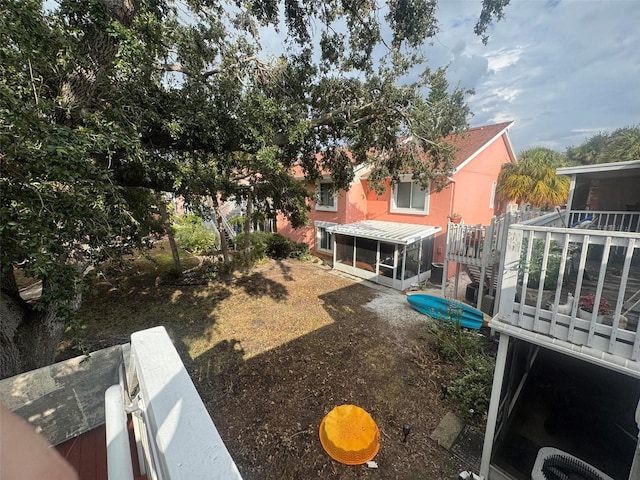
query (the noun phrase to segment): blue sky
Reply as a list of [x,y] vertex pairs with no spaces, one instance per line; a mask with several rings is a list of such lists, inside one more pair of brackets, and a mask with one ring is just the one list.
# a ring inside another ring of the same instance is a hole
[[640,0],[513,0],[505,11],[506,17],[491,28],[489,43],[485,47],[472,31],[481,7],[481,0],[440,0],[438,15],[441,27],[433,46],[426,51],[431,66],[449,65],[449,79],[454,84],[475,89],[475,95],[468,99],[475,116],[470,119],[473,126],[515,119],[510,136],[517,152],[532,146],[544,146],[562,151],[568,146],[579,144],[597,132],[640,123]]

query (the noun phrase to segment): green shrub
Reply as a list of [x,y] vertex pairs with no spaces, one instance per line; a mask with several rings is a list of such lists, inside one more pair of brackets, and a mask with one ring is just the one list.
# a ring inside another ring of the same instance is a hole
[[293,249],[293,244],[296,243],[290,240],[282,235],[277,233],[273,233],[275,234],[271,234],[267,241],[267,248],[266,252],[269,257],[277,259],[281,259],[289,257]]
[[308,244],[303,242],[293,242],[294,246],[293,250],[290,256],[302,260],[310,260],[312,256]]
[[459,323],[453,322],[438,322],[431,323],[431,330],[436,339],[436,349],[441,358],[446,361],[463,362],[470,356],[477,355],[484,351],[486,343],[483,337],[479,337],[475,332],[469,331],[461,327]]
[[495,364],[495,360],[487,352],[487,339],[476,332],[464,329],[457,323],[434,322],[429,329],[436,339],[435,346],[437,351],[441,358],[458,366],[460,373],[448,384],[448,393],[464,417],[468,419],[475,419],[484,420],[488,411]]
[[268,240],[267,253],[268,257],[279,259],[288,258],[309,259],[311,255],[308,245],[302,242],[296,242],[287,238],[282,235],[277,233],[272,233]]
[[448,388],[449,393],[458,406],[462,414],[468,418],[485,419],[489,408],[495,363],[492,357],[485,354],[476,354],[467,358],[461,374],[454,379],[450,384]]
[[[262,260],[267,257],[278,259],[289,258],[309,259],[311,256],[308,245],[304,243],[299,243],[291,240],[278,233],[256,232],[251,232],[251,247],[252,245],[251,259],[253,262]],[[244,241],[244,233],[240,233],[236,238],[238,249],[242,249]]]
[[219,248],[220,243],[217,232],[202,225],[201,219],[197,216],[189,213],[178,218],[174,227],[176,240],[182,248],[196,255],[213,255]]
[[[243,259],[244,261],[248,261],[251,263],[259,262],[265,259],[267,255],[267,251],[270,233],[262,232],[253,232],[250,234],[251,250],[251,254],[249,259]],[[244,233],[241,233],[236,236],[236,247],[239,251],[243,249],[244,243]]]
[[[534,239],[532,247],[530,262],[527,265],[526,258],[528,243],[528,239],[523,239],[520,261],[520,279],[522,282],[525,271],[529,272],[527,287],[537,289],[539,288],[544,254],[545,241],[541,239]],[[558,279],[561,261],[560,247],[556,241],[551,241],[549,251],[546,269],[544,285],[544,290],[556,290]]]

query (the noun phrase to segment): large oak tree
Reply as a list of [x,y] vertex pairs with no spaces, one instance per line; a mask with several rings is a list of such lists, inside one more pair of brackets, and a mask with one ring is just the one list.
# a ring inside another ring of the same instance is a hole
[[[0,306],[0,378],[50,363],[69,316],[80,305],[83,274],[95,264],[138,248],[149,233],[159,228],[152,214],[160,191],[174,192],[193,202],[220,193],[223,198],[247,198],[287,214],[295,225],[305,223],[307,191],[288,173],[297,161],[312,182],[324,171],[331,171],[337,188],[348,186],[355,163],[372,162],[374,183],[410,170],[419,181],[437,181],[450,170],[454,153],[439,139],[465,128],[468,114],[464,90],[449,88],[444,70],[426,71],[413,82],[408,79],[424,61],[424,47],[437,32],[436,0],[391,0],[387,2],[322,0],[293,1],[139,0],[61,0],[47,11],[40,0],[1,0],[0,5],[0,213],[2,302]],[[33,304],[20,298],[15,271],[42,280],[42,296]],[[499,19],[508,0],[484,0],[475,33],[484,35],[493,18]],[[278,29],[286,40],[284,52],[273,56],[262,51],[261,37]]]

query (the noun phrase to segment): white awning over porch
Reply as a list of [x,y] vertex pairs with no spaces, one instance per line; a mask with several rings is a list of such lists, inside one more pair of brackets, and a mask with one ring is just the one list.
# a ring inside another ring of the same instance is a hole
[[420,240],[434,235],[442,230],[441,227],[422,225],[370,220],[367,220],[354,223],[336,225],[326,228],[328,232],[362,238],[366,238],[398,244],[409,245]]

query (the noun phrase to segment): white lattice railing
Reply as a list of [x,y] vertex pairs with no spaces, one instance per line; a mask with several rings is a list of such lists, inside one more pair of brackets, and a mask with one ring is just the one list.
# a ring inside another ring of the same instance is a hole
[[[635,362],[634,369],[640,369],[640,338],[638,326],[640,287],[640,238],[636,233],[545,227],[517,224],[510,227],[506,244],[501,294],[498,314],[492,323],[498,330],[508,331],[523,330],[581,347],[595,356],[602,354]],[[585,315],[579,305],[581,297],[589,294],[596,305],[610,305],[608,310],[603,307]]]

